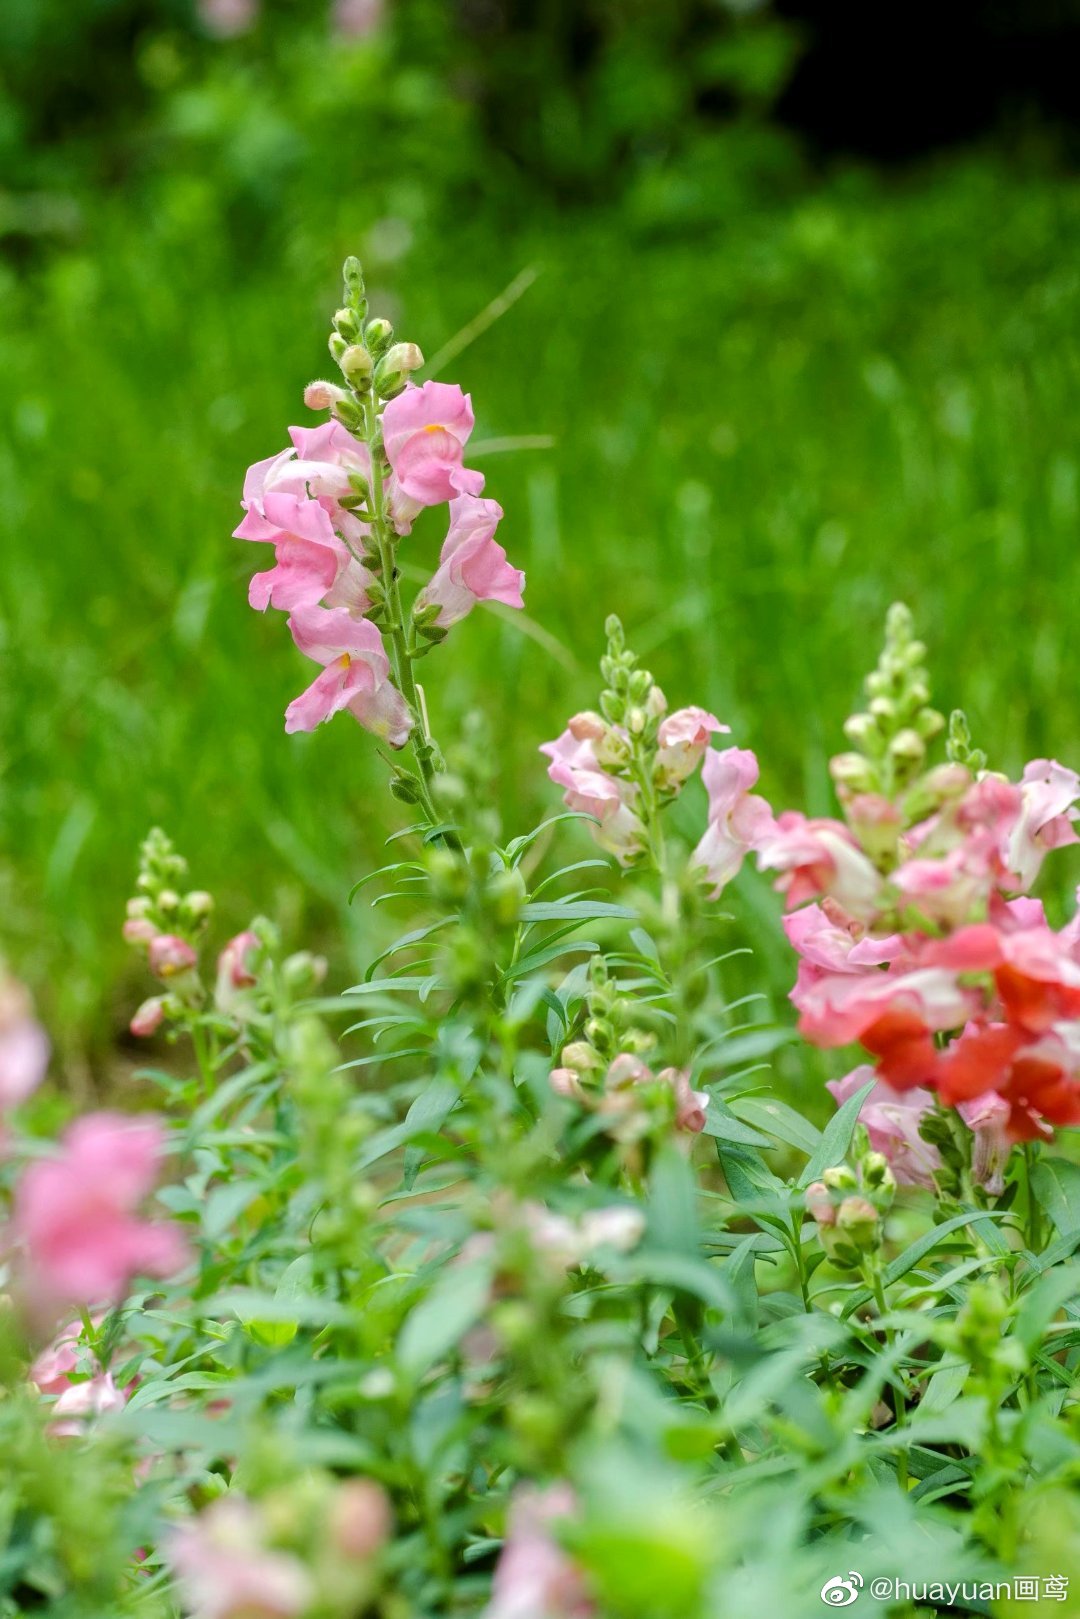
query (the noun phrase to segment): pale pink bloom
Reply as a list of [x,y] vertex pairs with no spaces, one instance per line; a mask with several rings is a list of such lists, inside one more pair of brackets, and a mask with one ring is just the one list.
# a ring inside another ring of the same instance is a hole
[[863,973],[896,960],[905,949],[902,937],[897,934],[878,936],[868,934],[834,902],[826,900],[824,904],[811,904],[784,916],[782,926],[789,941],[805,963],[819,969],[834,972]]
[[197,954],[189,943],[178,936],[158,933],[149,943],[148,958],[150,970],[157,976],[166,980],[189,971],[197,966]]
[[[69,1322],[57,1335],[53,1342],[36,1357],[30,1368],[29,1377],[40,1393],[47,1395],[60,1395],[71,1386],[71,1374],[78,1368],[80,1360],[80,1344],[83,1331],[82,1319]],[[104,1317],[100,1315],[93,1319],[94,1327],[98,1326]]]
[[197,0],[199,19],[206,31],[219,38],[235,37],[250,31],[258,20],[260,8],[259,0]]
[[142,1002],[131,1019],[129,1027],[132,1035],[139,1038],[151,1037],[160,1028],[165,1016],[165,1004],[162,997],[152,997]]
[[890,878],[904,904],[912,906],[925,917],[947,927],[960,927],[987,897],[992,881],[991,871],[983,862],[972,860],[972,852],[966,844],[962,844],[940,859],[914,857],[906,861],[894,870]]
[[650,1083],[654,1077],[649,1067],[636,1055],[624,1052],[616,1056],[609,1066],[604,1079],[604,1089],[608,1091],[616,1091],[625,1089],[631,1086]]
[[186,1242],[177,1226],[144,1222],[135,1213],[153,1189],[166,1144],[156,1121],[131,1119],[111,1113],[96,1113],[77,1120],[64,1135],[58,1155],[31,1163],[24,1171],[14,1194],[14,1228],[26,1255],[26,1285],[42,1308],[64,1302],[87,1305],[120,1303],[134,1276],[168,1277],[184,1267],[189,1256]]
[[258,935],[248,928],[230,939],[223,948],[218,959],[218,969],[219,983],[223,977],[233,989],[240,989],[253,986],[257,981],[257,977],[251,966],[251,958],[261,947]]
[[28,991],[0,969],[0,1110],[20,1104],[34,1092],[44,1079],[50,1055],[50,1042],[33,1013],[33,1006]]
[[689,1071],[671,1067],[661,1071],[657,1078],[669,1085],[674,1093],[676,1104],[675,1124],[677,1129],[694,1134],[700,1133],[704,1129],[710,1098],[708,1092],[691,1090]]
[[1036,760],[1027,765],[1022,775],[1020,788],[1021,808],[1009,840],[1005,863],[1017,878],[1021,888],[1028,888],[1037,878],[1045,852],[1078,841],[1073,823],[1079,818],[1074,806],[1080,795],[1080,778],[1074,771],[1051,760]]
[[388,1539],[392,1529],[392,1514],[389,1500],[383,1487],[373,1480],[356,1478],[344,1481],[337,1489],[330,1511],[330,1533],[335,1548],[346,1557],[358,1561],[366,1561],[375,1556]]
[[458,386],[429,381],[419,387],[411,383],[385,406],[382,419],[384,448],[391,468],[390,505],[398,532],[407,532],[420,509],[448,501],[461,494],[480,495],[484,484],[483,475],[463,468],[463,453],[475,422],[470,399]]
[[[934,1172],[942,1168],[939,1150],[919,1135],[919,1123],[934,1104],[933,1093],[919,1086],[900,1092],[879,1080],[863,1102],[859,1117],[868,1132],[871,1148],[887,1159],[898,1183],[934,1189]],[[827,1086],[839,1106],[876,1076],[872,1065],[860,1065],[841,1079],[829,1082]]]
[[558,1095],[568,1099],[583,1100],[585,1095],[579,1076],[573,1069],[566,1067],[560,1067],[552,1070],[549,1076],[549,1083],[553,1091]]
[[390,680],[390,666],[379,631],[369,621],[353,619],[345,609],[300,608],[287,620],[298,650],[324,666],[324,670],[304,693],[290,704],[286,712],[286,732],[309,731],[346,708],[361,725],[396,748],[404,746],[412,730],[412,719],[407,704]]
[[828,819],[809,819],[798,812],[785,812],[758,838],[757,849],[760,870],[776,870],[781,874],[775,886],[786,895],[787,908],[827,895],[835,899],[854,919],[871,923],[883,908],[883,885],[881,876],[843,823]]
[[160,931],[154,923],[145,917],[130,917],[125,920],[122,929],[122,937],[128,942],[134,944],[147,944],[159,935]]
[[365,38],[376,32],[382,21],[385,8],[385,0],[334,0],[332,15],[332,27],[337,35],[348,38]]
[[614,1205],[610,1207],[588,1211],[581,1217],[580,1228],[584,1248],[586,1252],[599,1247],[607,1247],[623,1253],[630,1251],[638,1245],[645,1231],[646,1217],[641,1209],[628,1205]]
[[110,1373],[104,1373],[79,1383],[71,1383],[59,1395],[52,1409],[47,1431],[55,1437],[79,1437],[84,1433],[94,1417],[124,1408],[129,1394],[118,1389]]
[[465,494],[450,501],[450,528],[441,550],[439,569],[417,597],[414,615],[433,605],[439,608],[434,622],[445,629],[465,617],[478,601],[495,601],[514,608],[521,608],[525,574],[508,563],[505,550],[494,538],[496,528],[503,515],[502,509],[496,502]]
[[551,1533],[556,1522],[574,1513],[577,1503],[569,1485],[558,1484],[541,1491],[522,1487],[516,1492],[510,1510],[506,1540],[494,1574],[491,1601],[482,1619],[591,1619],[597,1611],[588,1594],[582,1573]]
[[193,1520],[174,1529],[168,1540],[165,1553],[177,1576],[185,1610],[194,1619],[291,1619],[305,1613],[317,1597],[311,1575],[297,1557],[267,1548],[265,1526],[257,1508],[245,1498],[231,1493],[214,1501]]
[[1012,1109],[1008,1100],[994,1091],[988,1091],[968,1101],[958,1103],[957,1110],[966,1125],[972,1130],[974,1137],[971,1166],[972,1180],[993,1196],[1000,1196],[1005,1189],[1004,1172],[1013,1144],[1009,1131]]
[[690,777],[705,754],[710,734],[729,734],[730,727],[720,722],[716,717],[699,707],[691,706],[673,712],[661,721],[657,735],[658,748],[656,759],[658,778],[664,789],[671,790],[677,788]]
[[739,871],[747,853],[758,847],[774,825],[771,809],[765,799],[751,792],[759,777],[758,761],[752,751],[734,748],[706,751],[701,773],[709,796],[707,829],[692,855],[692,864],[701,868],[712,889],[712,897],[716,898]]
[[591,739],[578,740],[568,728],[557,740],[542,745],[540,751],[552,759],[548,769],[549,778],[564,789],[564,801],[569,809],[594,817],[598,824],[593,830],[593,837],[625,865],[644,848],[644,828],[633,807],[637,796],[637,787],[601,771]]

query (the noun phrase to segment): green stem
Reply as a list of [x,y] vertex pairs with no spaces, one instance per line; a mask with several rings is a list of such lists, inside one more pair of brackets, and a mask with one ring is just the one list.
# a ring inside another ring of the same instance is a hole
[[[889,1312],[881,1275],[877,1262],[867,1266],[868,1280],[872,1288],[879,1317],[883,1317]],[[892,1389],[895,1424],[898,1428],[904,1423],[906,1416],[906,1401],[901,1382],[902,1374],[897,1366],[896,1371],[896,1381],[890,1385]],[[906,1490],[908,1486],[908,1466],[906,1453],[897,1451],[897,1476],[901,1489]],[[887,1346],[892,1347],[894,1333],[886,1326],[883,1330]]]
[[396,538],[387,519],[382,451],[377,445],[378,416],[374,396],[370,391],[363,399],[365,438],[370,452],[372,524],[378,551],[389,620],[385,627],[390,640],[392,664],[396,683],[411,712],[413,723],[410,739],[422,787],[421,803],[432,827],[439,823],[432,792],[435,773],[430,742],[424,725],[423,708],[417,688],[406,634],[396,559]]
[[1040,1254],[1042,1247],[1042,1225],[1039,1205],[1034,1191],[1033,1176],[1036,1160],[1035,1148],[1032,1142],[1026,1141],[1023,1146],[1027,1200],[1027,1232],[1028,1246],[1033,1254]]

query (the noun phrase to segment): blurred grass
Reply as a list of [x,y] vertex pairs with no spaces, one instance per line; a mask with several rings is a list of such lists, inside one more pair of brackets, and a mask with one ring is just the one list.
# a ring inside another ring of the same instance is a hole
[[[479,210],[433,238],[370,232],[361,198],[335,240],[246,263],[197,229],[117,201],[103,206],[84,250],[62,252],[1,287],[10,317],[0,338],[6,538],[0,581],[0,823],[5,947],[37,992],[70,1063],[103,1060],[140,985],[117,938],[137,841],[152,821],[170,829],[232,926],[257,909],[279,915],[293,940],[311,936],[358,963],[371,913],[344,906],[348,883],[372,865],[397,818],[368,739],[343,719],[310,738],[285,738],[281,711],[308,676],[278,617],[251,614],[244,599],[253,551],[231,539],[244,467],[283,445],[305,381],[328,370],[324,341],[343,253],[361,247],[399,327],[432,355],[527,265],[542,272],[528,294],[444,373],[474,393],[478,441],[550,434],[555,445],[485,456],[488,491],[504,505],[507,551],[528,570],[527,612],[543,634],[476,613],[423,669],[437,732],[474,703],[487,709],[500,755],[500,790],[511,831],[553,803],[535,748],[593,695],[604,613],[618,609],[673,701],[706,703],[759,753],[770,798],[827,809],[827,768],[892,598],[908,599],[930,644],[940,706],[963,705],[993,762],[1010,770],[1035,753],[1080,761],[1074,666],[1080,456],[1072,412],[1080,353],[1080,185],[1010,172],[999,159],[968,157],[889,185],[848,174],[789,206],[744,211],[687,239],[637,239],[619,213],[536,210],[528,225],[504,226]],[[418,523],[406,561],[430,570],[442,532]],[[770,929],[756,929],[776,989],[792,975]],[[742,882],[753,913],[772,915],[772,903],[753,877]]]

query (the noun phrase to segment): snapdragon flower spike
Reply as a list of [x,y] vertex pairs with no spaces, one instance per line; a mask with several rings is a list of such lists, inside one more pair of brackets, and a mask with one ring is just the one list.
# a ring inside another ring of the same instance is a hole
[[470,398],[458,386],[429,381],[420,386],[410,384],[385,406],[382,417],[383,446],[391,471],[389,502],[394,526],[401,535],[409,532],[413,520],[422,509],[453,500],[463,494],[479,496],[484,488],[484,476],[463,466],[464,449],[475,425]]
[[120,1303],[135,1276],[169,1277],[185,1266],[189,1256],[188,1245],[176,1225],[143,1221],[136,1212],[152,1191],[165,1150],[164,1136],[155,1120],[132,1120],[108,1112],[83,1116],[66,1131],[57,1156],[36,1161],[25,1170],[15,1190],[13,1227],[26,1257],[26,1292],[35,1306],[46,1310],[65,1303],[88,1306]]
[[390,665],[379,631],[368,620],[357,620],[344,609],[300,608],[287,620],[298,650],[325,667],[322,674],[286,709],[286,732],[310,731],[346,708],[364,727],[396,749],[406,745],[414,724],[406,702],[390,680]]
[[434,576],[419,594],[413,608],[413,616],[421,625],[430,621],[443,630],[462,620],[479,601],[495,601],[520,610],[523,606],[524,573],[509,564],[505,550],[493,537],[504,512],[497,502],[466,494],[450,500],[450,526],[440,554],[440,565]]
[[747,854],[760,846],[774,825],[771,808],[765,799],[751,792],[759,777],[758,761],[752,751],[734,747],[724,750],[707,750],[701,772],[709,798],[708,827],[692,855],[692,864],[701,870],[715,899],[738,873]]
[[541,746],[540,751],[549,757],[548,777],[564,790],[564,801],[569,809],[593,817],[598,824],[591,831],[600,847],[615,855],[622,865],[628,864],[645,848],[646,836],[644,826],[634,807],[639,792],[635,785],[615,777],[602,770],[596,758],[593,739],[588,736],[580,738],[569,727],[560,737]]

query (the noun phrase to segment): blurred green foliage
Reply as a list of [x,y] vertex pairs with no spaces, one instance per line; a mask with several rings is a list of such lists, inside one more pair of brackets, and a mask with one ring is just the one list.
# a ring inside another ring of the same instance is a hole
[[[246,608],[249,549],[231,539],[245,465],[282,447],[305,381],[327,370],[323,324],[345,253],[361,253],[380,303],[432,357],[524,268],[540,272],[527,295],[440,374],[473,391],[489,492],[504,505],[506,548],[528,571],[527,622],[477,613],[424,668],[437,731],[481,704],[500,743],[503,802],[511,832],[554,803],[536,748],[588,697],[606,611],[619,610],[673,702],[707,703],[761,756],[768,795],[827,807],[827,768],[891,599],[907,598],[931,647],[942,707],[963,704],[992,763],[1014,768],[1032,753],[1080,759],[1080,720],[1070,694],[1080,462],[1069,416],[1078,363],[1080,187],[988,152],[886,183],[856,169],[811,182],[796,148],[765,117],[791,52],[767,13],[717,14],[734,95],[730,117],[711,116],[709,63],[688,65],[684,41],[665,32],[709,7],[597,7],[608,27],[553,88],[542,50],[514,76],[500,64],[508,47],[446,6],[402,0],[371,37],[329,44],[323,8],[270,7],[258,30],[233,40],[202,38],[184,6],[89,3],[59,9],[12,4],[2,129],[12,186],[0,208],[9,253],[1,268],[2,475],[8,533],[0,582],[0,872],[4,948],[34,986],[65,1055],[102,1066],[135,997],[117,934],[136,843],[151,821],[167,825],[240,925],[254,909],[279,914],[292,941],[328,940],[341,966],[377,920],[343,902],[348,883],[375,863],[390,826],[369,741],[342,719],[311,738],[284,738],[281,711],[307,678],[279,617]],[[766,888],[745,878],[764,923],[758,943],[778,996],[792,977]],[[431,570],[441,534],[421,521],[409,546],[418,578]],[[68,121],[54,110],[84,63],[90,106]],[[51,42],[58,55],[34,108],[26,87]],[[551,51],[575,8],[552,6]],[[91,52],[107,21],[123,44]],[[643,51],[673,82],[639,73]]]

